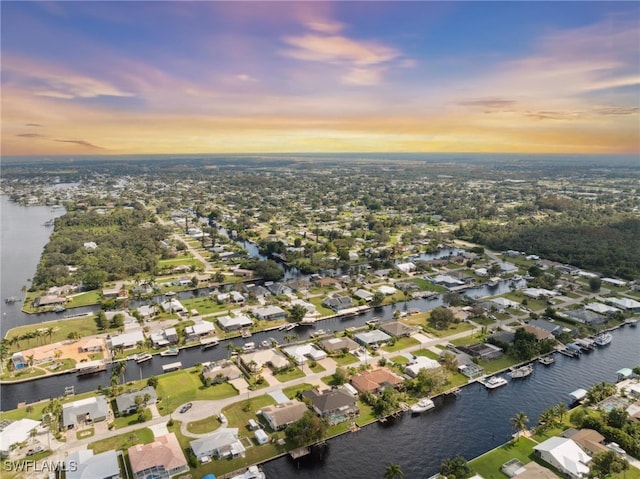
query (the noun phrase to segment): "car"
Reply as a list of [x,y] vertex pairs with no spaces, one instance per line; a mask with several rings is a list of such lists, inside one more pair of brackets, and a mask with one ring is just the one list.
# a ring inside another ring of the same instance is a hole
[[184,413],[188,411],[192,407],[192,403],[190,402],[189,402],[182,407],[179,412],[182,413]]
[[26,455],[29,456],[36,454],[40,452],[44,451],[44,447],[39,445],[34,448],[28,450]]

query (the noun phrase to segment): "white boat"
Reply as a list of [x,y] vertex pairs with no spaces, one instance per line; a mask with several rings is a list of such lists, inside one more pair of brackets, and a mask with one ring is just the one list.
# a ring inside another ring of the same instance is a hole
[[488,389],[494,389],[507,384],[507,380],[500,376],[491,376],[493,377],[479,379],[478,381],[482,384]]
[[266,479],[266,475],[259,467],[254,465],[249,467],[244,473],[231,477],[231,479]]
[[170,297],[175,296],[177,293],[173,291],[169,291],[165,293],[165,296]]
[[318,329],[318,330],[311,333],[310,336],[313,338],[321,336],[327,334],[323,329]]
[[539,358],[538,361],[540,364],[546,365],[550,365],[554,363],[555,362],[555,358],[551,355],[547,356],[544,356]]
[[244,330],[242,330],[241,335],[242,338],[247,338],[252,336],[252,332],[246,329]]
[[291,323],[291,324],[286,325],[284,329],[288,331],[292,330],[293,329],[297,326],[295,323]]
[[523,378],[529,376],[533,371],[533,365],[531,364],[527,364],[516,368],[511,368],[510,372],[508,373],[512,379]]
[[594,340],[595,342],[598,346],[604,346],[609,344],[612,340],[612,336],[610,333],[606,332],[605,333],[601,333],[596,336]]
[[152,359],[152,355],[148,353],[140,353],[142,354],[137,354],[134,359],[135,359],[136,363],[141,363]]
[[210,337],[201,339],[201,344],[203,349],[206,349],[217,346],[219,344],[219,340],[218,338],[214,336],[215,337]]
[[260,344],[261,348],[262,348],[266,349],[270,347],[270,342],[266,340],[262,340]]
[[243,350],[243,352],[250,352],[255,350],[255,343],[253,342],[247,342],[249,343],[245,343],[242,348]]
[[637,318],[631,318],[626,320],[626,324],[627,324],[631,327],[636,327],[639,321],[639,319]]
[[427,398],[422,398],[414,405],[410,407],[411,412],[415,414],[419,414],[435,408],[435,404],[431,399]]
[[161,356],[177,356],[179,353],[179,349],[177,348],[170,348],[161,352],[160,353]]

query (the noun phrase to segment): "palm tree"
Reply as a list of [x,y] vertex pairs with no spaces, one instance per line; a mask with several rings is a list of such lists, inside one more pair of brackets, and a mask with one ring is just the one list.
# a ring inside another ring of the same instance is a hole
[[383,479],[402,479],[404,476],[400,466],[397,464],[390,464],[385,470],[383,475]]
[[33,366],[34,362],[34,355],[32,354],[26,357],[30,370]]
[[553,412],[560,422],[562,422],[567,411],[567,406],[563,403],[559,403],[552,407]]
[[518,440],[523,432],[527,430],[527,423],[530,421],[524,412],[518,412],[516,416],[511,419],[511,424],[513,428],[517,430],[516,441]]
[[50,345],[52,341],[52,335],[54,331],[54,328],[50,327],[48,328],[47,328],[45,332],[49,337]]

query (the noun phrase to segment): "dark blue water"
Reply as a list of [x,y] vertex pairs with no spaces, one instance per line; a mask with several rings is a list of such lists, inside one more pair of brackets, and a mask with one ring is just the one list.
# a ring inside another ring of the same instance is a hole
[[598,382],[615,382],[617,369],[640,364],[640,328],[631,328],[627,326],[612,333],[614,338],[610,345],[576,359],[556,355],[556,363],[547,367],[536,364],[534,373],[528,378],[517,380],[490,392],[477,383],[464,387],[457,399],[436,399],[436,409],[422,416],[414,417],[406,414],[390,426],[377,423],[328,441],[321,460],[317,457],[295,461],[286,456],[264,464],[263,468],[269,478],[349,479],[381,477],[385,468],[393,462],[400,465],[407,479],[428,477],[438,472],[442,460],[459,454],[471,459],[508,441],[514,432],[509,420],[523,410],[530,420],[529,426],[534,426],[541,412],[560,402],[569,404],[569,393],[579,388],[587,388]]

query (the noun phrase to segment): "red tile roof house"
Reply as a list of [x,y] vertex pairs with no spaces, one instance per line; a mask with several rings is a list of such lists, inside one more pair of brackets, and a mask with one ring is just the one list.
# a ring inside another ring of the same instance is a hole
[[405,381],[402,377],[383,367],[369,371],[365,371],[355,375],[351,379],[351,383],[359,393],[370,392],[374,393],[382,391],[386,387],[395,387]]

